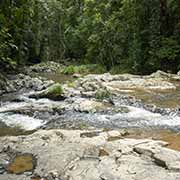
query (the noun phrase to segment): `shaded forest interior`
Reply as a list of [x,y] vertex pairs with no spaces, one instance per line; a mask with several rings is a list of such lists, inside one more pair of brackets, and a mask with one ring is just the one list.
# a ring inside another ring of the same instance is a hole
[[61,63],[80,64],[99,64],[105,67],[107,71],[111,70],[112,72],[117,73],[127,72],[137,74],[147,74],[159,69],[175,73],[180,69],[180,1],[174,0],[0,0],[0,65],[1,71],[5,71],[15,69],[24,65],[50,61],[56,61]]

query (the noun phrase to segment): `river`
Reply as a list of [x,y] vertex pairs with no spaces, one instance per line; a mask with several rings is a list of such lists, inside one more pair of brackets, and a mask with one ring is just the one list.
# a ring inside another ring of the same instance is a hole
[[[47,99],[41,99],[37,100],[29,97],[32,92],[16,93],[5,95],[2,99],[0,109],[0,136],[29,134],[39,129],[54,129],[58,128],[75,129],[87,129],[91,128],[112,129],[125,129],[129,132],[127,137],[144,138],[151,138],[165,140],[171,143],[170,147],[174,149],[180,150],[180,118],[178,110],[180,106],[180,83],[175,82],[178,88],[174,91],[160,92],[142,92],[138,90],[131,93],[124,93],[123,96],[130,95],[142,100],[133,103],[125,98],[120,97],[120,98],[115,97],[112,99],[113,103],[103,102],[105,107],[103,110],[89,112],[76,110],[76,106],[87,100],[91,100],[84,97],[70,97],[64,101],[54,101]],[[63,83],[74,80],[71,76],[62,76],[58,74],[45,74],[46,77],[55,81]],[[161,109],[158,111],[153,111],[153,108],[149,108],[148,104],[155,105],[156,109]]]

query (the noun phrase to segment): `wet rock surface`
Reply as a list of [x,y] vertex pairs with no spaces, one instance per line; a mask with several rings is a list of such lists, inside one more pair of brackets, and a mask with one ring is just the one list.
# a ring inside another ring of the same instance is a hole
[[35,170],[36,162],[36,158],[31,154],[19,154],[15,156],[7,166],[6,169],[7,172],[11,174],[22,174],[26,172],[33,172],[34,168]]
[[[156,141],[148,139],[138,140],[125,138],[121,135],[125,132],[119,131],[108,131],[106,132],[98,130],[98,136],[82,136],[83,133],[92,133],[97,131],[82,131],[56,130],[42,131],[42,130],[28,136],[10,137],[4,137],[0,139],[0,144],[1,150],[0,152],[1,160],[7,156],[8,152],[7,145],[11,150],[17,150],[22,153],[27,153],[36,155],[37,161],[37,165],[31,175],[27,173],[17,175],[5,173],[0,174],[0,179],[6,180],[10,180],[14,178],[17,180],[23,180],[25,179],[30,180],[40,178],[66,180],[72,179],[77,180],[85,179],[90,180],[115,179],[132,180],[136,179],[141,180],[148,180],[152,179],[157,180],[163,179],[168,180],[178,180],[180,176],[179,168],[180,158],[180,152],[172,150],[166,148],[167,143],[162,141]],[[116,136],[122,137],[113,141],[108,141],[108,137]],[[7,151],[4,151],[5,147]]]

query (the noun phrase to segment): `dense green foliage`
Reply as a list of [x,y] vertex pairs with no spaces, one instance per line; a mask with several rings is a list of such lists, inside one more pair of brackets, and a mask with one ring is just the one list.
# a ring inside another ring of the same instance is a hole
[[101,74],[106,72],[105,68],[101,65],[95,64],[87,64],[85,65],[81,65],[77,66],[71,65],[64,68],[64,70],[62,67],[61,73],[64,74],[71,75],[76,73],[79,74],[90,74],[88,73],[98,74],[100,73]]
[[5,69],[14,68],[19,65],[34,63],[53,60],[53,61],[79,63],[87,64],[91,63],[96,64],[100,64],[104,66],[113,73],[121,72],[144,73],[149,73],[158,69],[175,72],[180,69],[180,1],[172,0],[17,0],[0,0],[0,67]]
[[42,61],[55,60],[63,59],[64,47],[62,38],[63,34],[63,30],[61,29],[63,21],[61,21],[62,17],[62,11],[61,2],[54,0],[41,0],[0,0],[0,38],[1,42],[0,49],[0,64],[1,68],[14,68],[18,65],[28,64],[32,63],[36,63]]

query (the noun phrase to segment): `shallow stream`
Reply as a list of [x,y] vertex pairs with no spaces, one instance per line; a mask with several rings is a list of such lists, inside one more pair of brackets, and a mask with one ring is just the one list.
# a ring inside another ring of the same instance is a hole
[[[81,97],[77,97],[69,98],[64,101],[53,101],[46,99],[42,99],[36,100],[28,97],[29,91],[28,93],[12,94],[8,97],[4,97],[4,101],[1,101],[0,112],[0,136],[11,135],[19,135],[23,134],[25,135],[31,133],[40,128],[47,129],[63,128],[70,129],[88,129],[92,127],[106,129],[126,129],[131,133],[126,137],[145,138],[151,138],[165,140],[171,143],[170,147],[175,149],[180,150],[180,117],[179,113],[180,101],[180,83],[176,91],[163,92],[147,92],[135,91],[127,95],[132,95],[141,100],[134,103],[127,99],[126,94],[124,99],[121,97],[120,99],[116,98],[112,99],[113,103],[111,108],[107,107],[107,110],[88,112],[79,111],[74,108],[74,103],[77,103]],[[72,77],[69,76],[60,78],[60,75],[48,75],[49,79],[53,79],[57,82],[62,82],[71,81]],[[160,109],[157,113],[153,108],[148,109],[146,104],[153,104]],[[128,111],[121,111],[121,109],[125,109]]]

